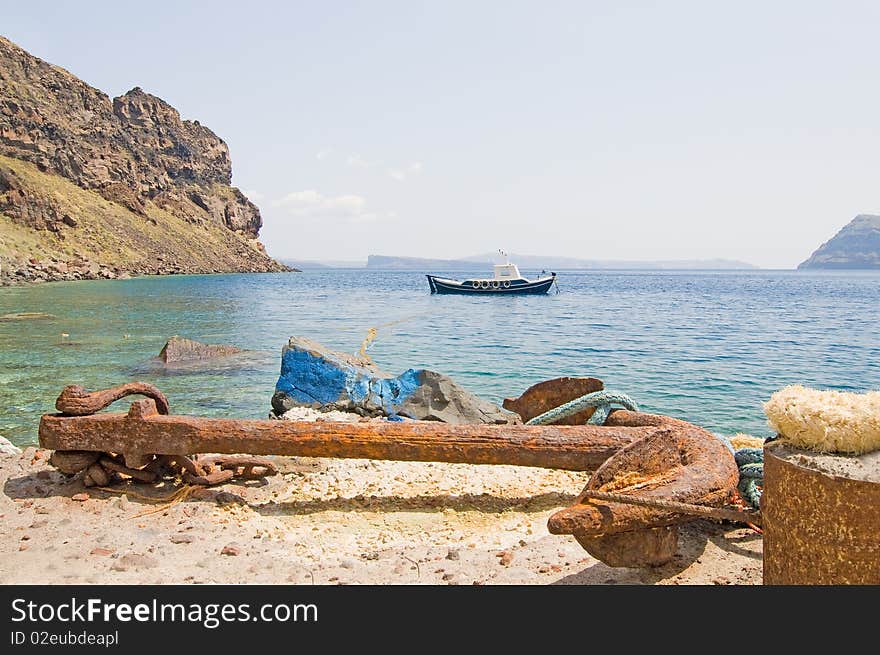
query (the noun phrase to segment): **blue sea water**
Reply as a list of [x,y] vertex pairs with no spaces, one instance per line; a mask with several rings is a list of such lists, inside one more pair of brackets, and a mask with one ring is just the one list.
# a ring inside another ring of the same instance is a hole
[[[880,388],[880,273],[765,271],[730,272],[620,271],[559,272],[559,295],[511,297],[431,296],[423,274],[357,270],[325,270],[291,274],[269,274],[149,277],[126,280],[59,283],[0,289],[0,313],[41,312],[54,315],[50,319],[0,322],[0,434],[20,445],[36,443],[39,415],[53,410],[54,400],[65,384],[77,383],[94,390],[137,379],[155,383],[169,395],[173,413],[255,418],[266,417],[279,370],[281,349],[291,335],[308,336],[338,350],[356,352],[372,326],[379,329],[368,355],[390,374],[418,366],[447,373],[475,393],[498,403],[539,381],[560,375],[597,376],[610,388],[630,394],[647,410],[676,416],[724,434],[742,432],[770,436],[761,405],[778,387],[798,383],[826,389],[861,391]],[[254,352],[233,367],[215,366],[196,371],[169,373],[148,364],[169,337],[176,334],[209,343],[230,343]]]

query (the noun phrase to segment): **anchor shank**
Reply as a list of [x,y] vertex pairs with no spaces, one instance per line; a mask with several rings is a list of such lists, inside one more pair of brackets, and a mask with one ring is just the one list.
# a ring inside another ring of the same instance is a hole
[[160,454],[203,453],[276,455],[518,465],[592,472],[622,448],[661,429],[657,426],[591,426],[455,425],[436,422],[371,422],[357,423],[219,419],[157,414],[138,416],[105,413],[85,416],[44,415],[39,430],[39,444],[47,449]]

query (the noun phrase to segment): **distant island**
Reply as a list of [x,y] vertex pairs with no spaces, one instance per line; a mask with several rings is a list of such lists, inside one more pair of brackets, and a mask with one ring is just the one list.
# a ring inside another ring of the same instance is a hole
[[[594,260],[549,256],[511,254],[510,259],[522,269],[567,270],[594,270],[598,269],[611,270],[740,270],[759,268],[748,263],[727,259],[648,261],[611,260]],[[387,270],[428,271],[448,271],[489,270],[498,259],[496,254],[489,253],[451,260],[377,255],[368,255],[367,268]]]
[[313,260],[295,259],[279,258],[280,261],[287,266],[299,271],[308,270],[315,270],[341,268],[353,268],[358,269],[366,267],[363,260],[359,261],[353,260]]
[[238,189],[231,186],[232,164],[226,143],[198,121],[181,120],[178,111],[157,97],[136,88],[113,100],[60,67],[37,58],[0,36],[0,284],[57,280],[113,278],[144,274],[283,271],[289,269],[268,256],[258,237],[262,222],[259,209]]
[[860,214],[847,224],[832,238],[823,244],[806,260],[799,265],[797,269],[880,269],[880,215]]
[[491,269],[492,265],[491,261],[488,257],[485,261],[475,261],[463,259],[457,260],[451,260],[409,257],[395,256],[369,255],[366,264],[367,268],[386,270],[424,271],[445,271],[482,270]]

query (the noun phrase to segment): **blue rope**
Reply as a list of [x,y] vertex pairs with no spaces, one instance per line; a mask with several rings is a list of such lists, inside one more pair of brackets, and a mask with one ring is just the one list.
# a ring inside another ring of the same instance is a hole
[[613,404],[621,405],[627,409],[634,411],[639,411],[636,402],[625,394],[607,390],[602,390],[584,395],[548,411],[527,421],[525,425],[545,425],[554,423],[591,407],[597,408],[586,423],[594,425],[603,425],[610,413]]
[[722,435],[712,434],[722,441],[734,456],[739,472],[738,490],[743,499],[755,509],[760,509],[760,500],[762,495],[763,479],[763,449],[757,448],[742,448],[736,451],[728,438]]

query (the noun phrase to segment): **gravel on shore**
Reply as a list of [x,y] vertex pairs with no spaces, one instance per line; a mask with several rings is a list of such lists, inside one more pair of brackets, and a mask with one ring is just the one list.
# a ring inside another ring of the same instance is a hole
[[431,584],[761,584],[761,535],[732,524],[698,520],[682,527],[678,555],[672,563],[653,569],[611,568],[589,556],[573,538],[549,535],[545,522],[554,511],[570,504],[589,477],[584,473],[510,466],[273,457],[280,474],[264,480],[195,489],[183,501],[170,505],[145,499],[168,497],[175,489],[156,489],[148,485],[119,485],[114,493],[83,487],[78,477],[68,478],[47,464],[49,452],[30,447],[20,454],[0,455],[0,531],[0,582],[9,584],[136,583]]

